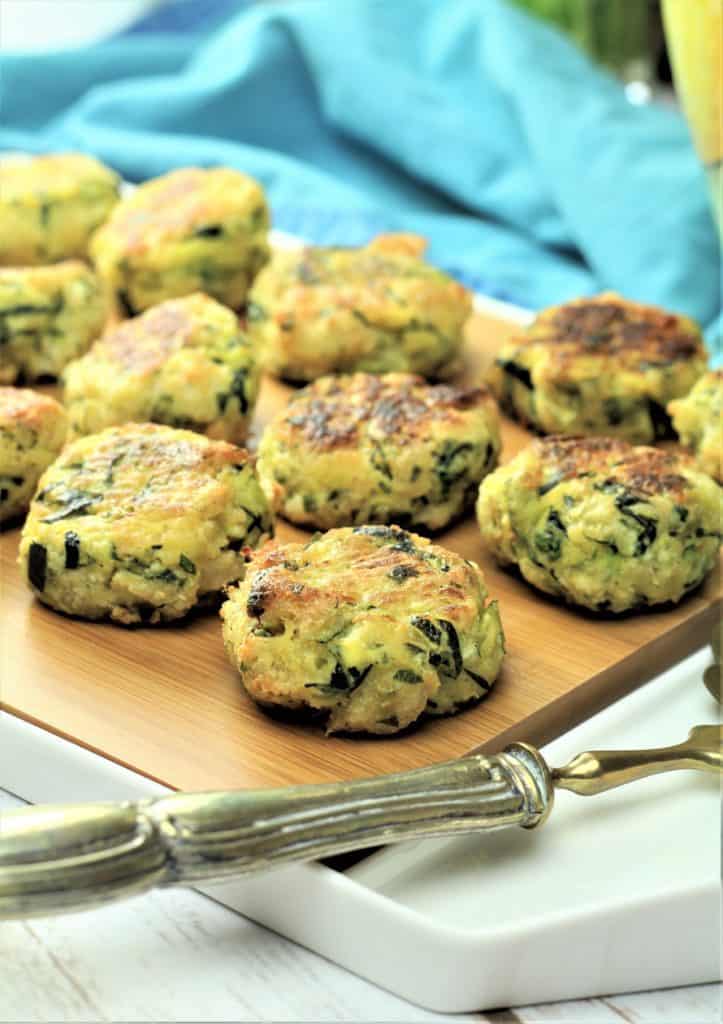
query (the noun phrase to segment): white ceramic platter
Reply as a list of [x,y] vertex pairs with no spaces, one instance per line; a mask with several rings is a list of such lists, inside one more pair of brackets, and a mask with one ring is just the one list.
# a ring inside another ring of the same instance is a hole
[[[420,842],[386,849],[341,874],[319,864],[302,865],[203,889],[208,895],[415,1003],[447,1013],[720,980],[720,786],[717,777],[682,772],[652,779],[587,800],[562,792],[547,824],[537,831],[516,830],[450,840]],[[0,716],[0,785],[30,802],[138,798],[164,793],[160,785],[5,713]],[[668,744],[683,738],[691,724],[714,721],[717,709],[699,681],[709,653],[699,652],[545,748],[550,763],[560,763],[585,748]]]

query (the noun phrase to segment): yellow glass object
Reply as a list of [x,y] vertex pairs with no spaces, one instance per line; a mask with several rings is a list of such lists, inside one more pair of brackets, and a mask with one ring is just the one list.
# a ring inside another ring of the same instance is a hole
[[707,172],[719,230],[723,232],[723,0],[663,0],[663,15],[667,42],[678,92],[687,116],[698,154]]

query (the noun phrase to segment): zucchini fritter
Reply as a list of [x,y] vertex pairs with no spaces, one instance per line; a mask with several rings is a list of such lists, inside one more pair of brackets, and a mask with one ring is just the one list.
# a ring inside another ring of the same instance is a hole
[[167,299],[202,291],[235,309],[244,303],[251,282],[268,257],[269,214],[262,187],[253,179],[228,167],[202,168],[184,168],[141,184],[119,204],[91,241],[91,255],[102,277],[109,283],[122,311],[131,316]]
[[54,399],[31,390],[12,387],[0,387],[0,523],[17,518],[27,508],[41,474],[56,457],[66,440],[67,418],[63,407]]
[[55,378],[69,361],[84,353],[97,336],[106,320],[107,310],[104,294],[99,280],[89,267],[79,261],[71,260],[45,267],[0,268],[0,382],[10,383],[19,378],[29,382],[45,377]]
[[682,444],[693,449],[700,468],[723,484],[723,369],[709,371],[699,379],[688,395],[670,403],[668,408],[673,424]]
[[0,161],[0,265],[35,265],[51,263],[62,259],[86,256],[89,237],[105,219],[118,200],[120,179],[114,172],[92,157],[78,153],[40,155],[29,159]]
[[96,432],[106,427],[132,421],[150,421],[201,432],[209,436],[239,443],[246,437],[246,427],[258,394],[259,376],[255,356],[235,313],[203,294],[197,293],[184,298],[167,301],[107,331],[85,356],[66,367],[63,376],[65,387],[64,400],[69,412],[71,431],[77,436]]
[[258,704],[293,709],[311,709],[327,718],[327,732],[395,733],[426,713],[436,715],[452,713],[486,695],[498,675],[504,652],[504,637],[496,602],[486,603],[487,591],[478,566],[417,536],[389,526],[364,526],[330,531],[303,544],[268,544],[253,556],[244,582],[229,592],[229,600],[222,606],[223,634],[229,658],[239,670],[245,689]]
[[39,599],[59,611],[91,619],[109,618],[124,624],[165,621],[183,616],[202,599],[243,576],[248,550],[271,534],[270,513],[254,471],[253,461],[243,449],[193,433],[154,424],[126,424],[70,443],[41,479],[22,534],[19,558],[28,582]]
[[486,389],[461,389],[444,384],[430,385],[422,378],[407,374],[359,375],[321,378],[295,395],[266,429],[259,448],[259,478],[274,508],[292,522],[322,528],[369,523],[386,523],[440,530],[474,504],[480,480],[496,463],[500,445],[497,405]]
[[716,562],[721,536],[721,488],[686,456],[607,438],[582,439],[554,436],[535,442],[482,481],[477,510],[483,541],[501,563],[516,564],[527,581],[546,592],[563,598],[568,602],[599,611],[621,612],[678,600],[697,587]]
[[471,309],[471,294],[460,284],[422,259],[425,242],[413,236],[382,235],[363,248],[307,247],[299,251],[278,251],[260,274],[249,294],[248,318],[251,335],[263,352],[267,370],[290,381],[307,382],[325,374],[364,371],[379,373],[399,371],[418,373],[432,378],[448,374],[462,344],[462,329]]
[[605,435],[647,444],[671,431],[665,406],[672,399],[687,393],[706,367],[707,357],[700,330],[690,318],[667,313],[656,307],[634,303],[610,292],[591,298],[583,298],[542,311],[522,336],[515,337],[503,344],[490,374],[490,384],[505,409],[542,433],[589,436]]

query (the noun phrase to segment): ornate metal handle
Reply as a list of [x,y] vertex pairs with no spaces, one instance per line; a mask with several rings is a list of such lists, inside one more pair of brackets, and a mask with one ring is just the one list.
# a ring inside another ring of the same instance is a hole
[[175,795],[136,803],[34,807],[6,813],[0,821],[0,918],[43,915],[107,902],[159,886],[190,884],[267,869],[290,861],[315,859],[336,853],[415,838],[440,836],[512,826],[534,827],[546,819],[553,805],[553,786],[589,796],[660,772],[682,769],[722,772],[721,726],[694,727],[685,743],[653,750],[588,752],[577,756],[564,767],[550,771],[540,752],[525,744],[514,744],[497,756],[476,755],[414,771],[351,782],[267,790]]
[[693,728],[684,742],[675,745],[645,750],[590,751],[579,754],[562,768],[552,770],[552,779],[555,787],[569,790],[579,795],[590,796],[653,775],[675,770],[692,769],[718,773],[723,769],[723,755],[721,749],[721,727],[717,725],[701,725]]
[[0,824],[0,917],[27,917],[92,906],[162,886],[197,883],[266,869],[294,860],[314,859],[345,851],[421,837],[439,836],[517,825],[530,828],[545,820],[552,806],[553,790],[548,766],[535,748],[516,743],[497,756],[474,755],[424,769],[352,782],[268,790],[175,795],[137,803],[33,807],[3,814]]

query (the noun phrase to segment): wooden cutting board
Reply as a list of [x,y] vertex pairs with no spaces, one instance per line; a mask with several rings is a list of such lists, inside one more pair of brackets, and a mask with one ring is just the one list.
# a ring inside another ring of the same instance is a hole
[[[482,564],[492,597],[498,597],[509,648],[503,670],[491,695],[478,706],[452,718],[429,721],[404,736],[368,739],[325,737],[319,728],[273,720],[247,698],[224,653],[218,616],[212,613],[173,626],[133,629],[74,620],[53,612],[33,600],[17,570],[18,529],[0,535],[0,585],[2,633],[0,693],[5,709],[170,786],[187,790],[274,785],[349,778],[415,767],[457,756],[476,748],[495,751],[514,738],[541,744],[555,737],[640,684],[709,638],[721,606],[720,574],[710,576],[704,587],[675,609],[607,620],[569,609],[535,592],[519,579],[498,569],[482,549],[473,517],[438,537],[438,542]],[[477,382],[499,344],[515,327],[510,322],[477,313],[470,323],[462,381]],[[269,379],[264,384],[254,424],[254,436],[286,399],[289,389]],[[505,420],[503,462],[531,439],[524,429]],[[278,537],[297,540],[305,534],[279,521]],[[680,723],[682,735],[691,723]]]

